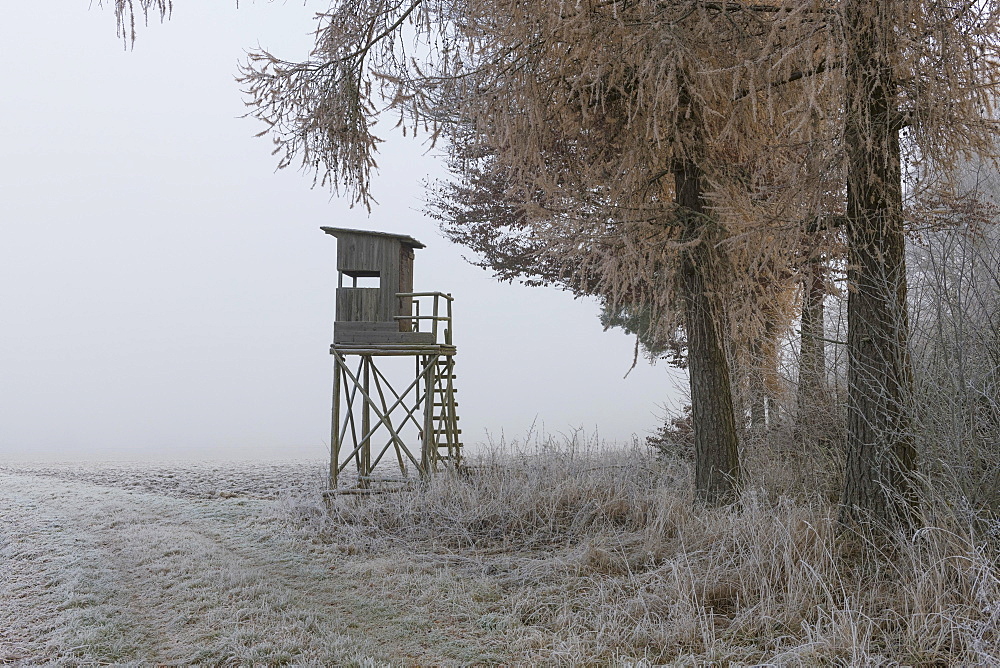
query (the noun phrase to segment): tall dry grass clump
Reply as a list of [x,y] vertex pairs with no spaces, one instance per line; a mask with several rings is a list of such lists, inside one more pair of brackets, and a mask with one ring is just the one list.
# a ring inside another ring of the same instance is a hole
[[610,452],[578,444],[546,444],[530,449],[505,448],[481,457],[467,474],[438,476],[424,488],[370,498],[340,497],[327,506],[302,501],[290,507],[305,531],[318,539],[340,545],[346,560],[391,559],[397,576],[409,572],[408,563],[441,564],[449,576],[439,581],[441,596],[457,597],[455,605],[476,616],[494,656],[510,661],[537,661],[703,664],[707,662],[785,665],[837,664],[986,665],[1000,663],[1000,569],[997,564],[1000,523],[931,496],[920,529],[890,537],[840,533],[836,508],[816,467],[777,454],[769,460],[761,451],[751,461],[750,481],[768,481],[771,491],[747,488],[736,503],[712,510],[693,503],[689,464],[681,459],[657,457],[639,446]]

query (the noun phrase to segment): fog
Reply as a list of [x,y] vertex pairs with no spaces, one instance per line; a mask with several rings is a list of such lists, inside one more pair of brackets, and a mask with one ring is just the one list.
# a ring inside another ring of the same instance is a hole
[[86,3],[5,3],[0,6],[0,42],[4,53],[0,203],[0,459],[143,459],[324,458],[329,438],[335,240],[319,231],[321,224],[407,233],[428,245],[415,256],[415,288],[454,294],[460,411],[466,444],[523,437],[532,425],[551,434],[587,433],[588,437],[620,442],[650,434],[662,420],[662,406],[676,400],[678,372],[641,361],[628,377],[635,341],[619,331],[602,332],[596,304],[557,290],[502,284],[465,260],[466,250],[443,239],[435,222],[422,215],[423,182],[443,176],[441,161],[427,145],[395,135],[382,147],[372,215],[325,191],[295,169],[277,171],[269,140],[252,138],[263,128],[246,114],[235,73],[246,50],[259,45],[287,58],[303,57],[310,46],[311,14],[320,5],[178,1],[171,21],[142,28],[133,51],[115,37],[113,14]]

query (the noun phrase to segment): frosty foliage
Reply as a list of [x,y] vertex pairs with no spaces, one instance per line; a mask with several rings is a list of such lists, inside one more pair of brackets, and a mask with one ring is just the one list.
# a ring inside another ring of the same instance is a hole
[[960,150],[981,150],[990,131],[996,57],[995,2],[951,4],[921,0],[872,3],[818,1],[793,4],[694,0],[524,3],[507,0],[370,0],[333,5],[318,16],[315,50],[306,62],[287,62],[267,52],[252,54],[242,74],[252,112],[267,123],[283,166],[296,161],[367,206],[378,141],[371,127],[380,116],[397,114],[402,129],[446,138],[457,180],[437,198],[439,211],[451,236],[473,247],[499,275],[562,284],[580,293],[600,295],[613,309],[625,304],[652,309],[669,333],[678,325],[673,276],[682,244],[674,221],[672,170],[677,161],[693,159],[708,179],[712,217],[724,233],[716,240],[715,291],[756,293],[747,280],[773,286],[755,299],[729,298],[730,309],[743,328],[760,333],[765,325],[755,306],[793,288],[803,231],[811,218],[843,211],[843,116],[853,103],[845,98],[845,57],[853,46],[843,21],[876,25],[874,51],[882,50],[900,103],[888,121],[908,128],[908,151],[924,160],[946,163]]
[[[669,334],[680,324],[674,281],[680,251],[707,235],[714,247],[711,289],[724,296],[736,327],[758,337],[771,324],[757,306],[777,300],[790,305],[809,220],[843,212],[845,130],[867,93],[884,85],[896,101],[876,123],[904,129],[903,153],[923,164],[922,174],[943,170],[964,153],[992,154],[993,106],[997,84],[998,2],[812,0],[800,3],[729,0],[624,0],[530,3],[512,0],[337,0],[316,16],[315,46],[308,60],[293,63],[265,51],[251,52],[240,75],[252,114],[265,122],[281,166],[300,165],[366,207],[374,200],[370,185],[380,139],[372,128],[382,116],[397,116],[401,130],[445,139],[457,179],[433,197],[448,233],[474,249],[502,277],[561,284],[580,293],[597,295],[612,308],[647,308]],[[671,175],[676,162],[691,159],[705,176],[714,229],[681,243],[675,220]],[[169,16],[172,0],[114,0],[121,35],[133,37],[137,15]],[[844,83],[860,52],[870,54],[876,74],[858,91]],[[870,143],[874,127],[849,127],[859,144]],[[785,328],[795,310],[785,308],[778,319]]]
[[[948,3],[937,0],[814,0],[798,3],[722,0],[622,0],[534,3],[511,0],[336,0],[316,16],[315,46],[308,60],[293,63],[265,51],[251,52],[240,75],[252,114],[265,122],[281,167],[299,163],[323,182],[367,206],[373,201],[370,180],[380,140],[372,128],[381,117],[396,115],[402,130],[446,139],[457,179],[438,196],[439,211],[453,237],[472,246],[502,277],[525,276],[601,297],[614,309],[626,304],[653,310],[668,333],[678,325],[673,279],[678,253],[697,239],[680,242],[674,220],[671,172],[677,161],[694,160],[709,181],[708,196],[714,222],[724,233],[713,240],[719,265],[713,287],[720,294],[757,292],[747,281],[774,286],[754,300],[731,296],[729,309],[744,328],[760,333],[766,324],[755,306],[793,288],[808,220],[843,211],[845,121],[859,104],[843,81],[849,55],[861,48],[879,62],[882,83],[894,90],[896,104],[881,121],[905,129],[904,152],[929,172],[949,165],[964,152],[990,153],[997,71],[998,1]],[[173,0],[114,0],[120,34],[134,39],[137,16],[169,16]],[[476,211],[476,197],[502,203]],[[872,128],[854,128],[863,144]]]
[[140,14],[142,22],[148,22],[150,15],[158,16],[161,21],[169,17],[173,9],[173,0],[98,0],[98,6],[104,6],[105,2],[113,4],[118,25],[118,34],[126,44],[134,43],[137,36],[136,25],[137,18]]

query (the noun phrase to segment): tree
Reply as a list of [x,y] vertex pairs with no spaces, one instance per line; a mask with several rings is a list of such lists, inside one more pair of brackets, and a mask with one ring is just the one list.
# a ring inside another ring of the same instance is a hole
[[[480,74],[489,64],[474,68],[476,106],[461,110],[475,130],[458,138],[463,185],[450,193],[442,210],[464,240],[471,239],[501,275],[524,273],[556,280],[581,293],[600,295],[612,309],[628,306],[669,332],[681,318],[686,337],[695,433],[696,489],[709,501],[729,497],[739,472],[731,377],[724,342],[726,327],[720,296],[727,292],[725,245],[729,232],[708,207],[709,179],[720,181],[733,178],[714,166],[727,163],[737,177],[753,180],[749,170],[739,170],[741,156],[731,140],[742,117],[727,118],[738,68],[724,66],[711,38],[726,44],[737,59],[740,46],[752,52],[769,24],[746,11],[727,17],[725,5],[680,3],[670,6],[639,3],[625,8],[609,6],[560,11],[542,8],[504,7],[496,15],[514,15],[532,27],[507,35],[490,34],[492,51],[485,63],[527,41],[525,35],[540,35],[519,58],[516,76],[505,73],[500,83]],[[512,236],[517,250],[512,257],[497,246]],[[506,107],[480,105],[483,96]],[[499,218],[493,218],[499,201],[504,203]],[[743,223],[748,219],[734,216],[726,222]],[[503,226],[513,234],[496,234]]]
[[[144,22],[148,21],[150,15],[157,15],[162,22],[172,13],[173,5],[172,0],[113,0],[118,29],[118,34],[126,44],[135,42],[137,34],[136,28],[137,12],[137,6]],[[98,0],[98,6],[104,6],[105,0]],[[110,4],[112,0],[107,0]]]
[[843,251],[839,233],[844,221],[843,216],[814,217],[806,223],[803,234],[801,268],[799,279],[800,309],[799,323],[800,327],[796,426],[802,440],[829,446],[831,442],[829,430],[822,428],[830,424],[830,412],[834,408],[827,377],[825,315],[825,300],[832,291],[829,285],[835,262],[843,259]]
[[847,240],[849,256],[848,347],[848,449],[843,505],[845,517],[872,514],[888,522],[905,520],[916,497],[908,475],[916,466],[911,420],[912,371],[909,358],[900,131],[908,128],[907,147],[927,163],[948,166],[962,150],[990,151],[988,131],[991,105],[996,93],[997,7],[993,2],[944,3],[895,0],[877,3],[849,0],[843,2],[845,94],[845,142],[848,176]]
[[[518,256],[527,259],[528,273],[545,273],[583,294],[598,294],[613,308],[625,304],[649,311],[658,322],[681,316],[688,344],[688,361],[695,426],[696,488],[702,497],[712,502],[730,498],[739,476],[737,442],[728,363],[723,341],[721,305],[717,301],[720,228],[708,213],[704,195],[706,185],[699,159],[706,150],[697,102],[686,91],[687,81],[657,94],[671,111],[670,139],[677,144],[653,146],[633,167],[640,180],[623,189],[608,188],[608,174],[630,173],[621,163],[635,158],[620,134],[634,132],[627,119],[626,82],[593,81],[591,67],[599,71],[609,63],[607,50],[591,63],[548,53],[544,45],[529,62],[533,78],[569,84],[569,93],[554,107],[550,96],[524,96],[525,84],[513,93],[518,107],[542,118],[541,122],[516,133],[530,149],[515,145],[515,151],[500,150],[506,143],[492,127],[478,128],[500,170],[492,169],[494,185],[498,175],[512,170],[515,182],[528,183],[514,191],[521,195],[517,218],[507,226],[525,231],[533,252]],[[543,16],[560,32],[573,31],[577,38],[597,42],[610,26],[624,32],[625,24],[594,12],[582,12],[565,27],[561,17]],[[548,109],[556,109],[564,118],[545,118]],[[510,187],[494,201],[510,201]],[[497,259],[491,233],[487,233],[487,244]],[[637,51],[659,46],[640,41]],[[518,125],[515,113],[500,121]],[[509,81],[495,95],[509,92]],[[573,91],[573,80],[586,84]],[[646,53],[633,65],[642,67]],[[587,45],[574,45],[574,49],[587,50]],[[552,45],[564,43],[561,34]],[[467,115],[483,112],[472,108]],[[670,68],[669,58],[660,63]]]
[[987,163],[977,160],[959,166],[954,174],[936,175],[907,208],[907,219],[916,231],[908,248],[910,277],[916,396],[918,406],[918,442],[922,454],[929,460],[928,471],[946,478],[972,507],[995,506],[1000,494],[1000,479],[998,427],[1000,423],[1000,387],[997,382],[1000,360],[1000,246],[997,242],[1000,211],[997,207],[998,171]]
[[[847,469],[843,499],[844,519],[874,516],[891,523],[904,520],[914,499],[908,476],[917,464],[910,419],[912,374],[908,355],[903,210],[903,152],[943,168],[963,150],[989,151],[990,110],[996,89],[996,6],[991,3],[967,3],[955,6],[919,0],[875,4],[849,0],[835,3],[813,3],[797,12],[783,7],[733,4],[744,12],[772,11],[780,28],[759,33],[757,58],[764,66],[744,72],[767,79],[754,90],[740,91],[733,97],[767,104],[790,120],[773,134],[807,147],[823,143],[832,163],[805,180],[804,194],[825,192],[824,176],[846,174],[846,235],[849,271],[849,367]],[[708,172],[718,181],[725,154],[715,153],[674,168],[676,194],[683,196],[689,178],[696,183]],[[686,106],[686,121],[709,109],[739,128],[739,109],[716,97]],[[694,186],[684,208],[696,212],[704,210],[704,190]],[[670,128],[688,141],[686,148],[697,153],[700,144],[690,130],[695,124]],[[746,126],[738,137],[759,160],[768,143],[748,143]],[[711,90],[714,81],[701,81],[685,89],[683,79],[675,93],[680,100],[694,88]],[[819,217],[841,208],[829,203],[807,212]],[[692,350],[698,326],[689,320],[685,325]],[[831,117],[839,120],[840,133],[824,136]],[[717,5],[691,2],[687,8],[708,13]],[[770,173],[770,182],[793,182],[787,169],[782,176]],[[816,296],[807,312],[807,324],[815,325]],[[807,365],[817,368],[816,352],[807,346]],[[698,276],[686,273],[693,263],[682,260],[681,278]],[[726,206],[716,191],[713,214]],[[688,295],[701,289],[691,282],[685,284]],[[817,114],[827,119],[816,132]],[[695,409],[695,427],[703,421]],[[900,132],[906,129],[906,143],[901,143]]]

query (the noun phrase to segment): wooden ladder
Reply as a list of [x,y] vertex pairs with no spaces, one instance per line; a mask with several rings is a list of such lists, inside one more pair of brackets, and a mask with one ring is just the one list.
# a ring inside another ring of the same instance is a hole
[[432,424],[431,437],[436,457],[435,470],[440,463],[446,466],[458,466],[461,461],[461,450],[463,446],[461,439],[462,430],[458,426],[457,406],[455,382],[455,365],[454,356],[448,355],[439,358],[436,363],[432,402]]

